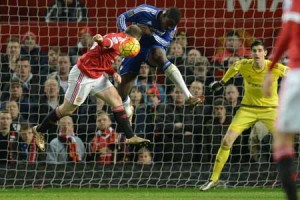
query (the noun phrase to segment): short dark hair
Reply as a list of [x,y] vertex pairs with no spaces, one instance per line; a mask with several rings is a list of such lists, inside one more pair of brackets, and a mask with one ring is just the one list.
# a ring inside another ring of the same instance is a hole
[[11,37],[7,39],[6,42],[7,44],[11,42],[16,42],[20,44],[20,40],[16,37]]
[[226,37],[231,37],[235,36],[240,38],[240,36],[238,32],[234,30],[230,31],[226,34]]
[[16,62],[23,61],[28,61],[30,64],[30,58],[27,56],[23,56],[19,57],[16,61]]
[[20,125],[20,131],[24,131],[32,128],[33,126],[28,122],[29,123],[22,122]]
[[224,106],[225,108],[226,104],[226,101],[222,98],[217,98],[213,103],[214,106]]
[[171,19],[173,19],[176,24],[178,24],[180,20],[181,16],[179,9],[176,7],[172,7],[168,9],[167,8],[166,16]]
[[255,40],[251,45],[250,47],[251,51],[253,47],[258,46],[263,46],[264,50],[265,48],[266,50],[264,42],[261,40]]

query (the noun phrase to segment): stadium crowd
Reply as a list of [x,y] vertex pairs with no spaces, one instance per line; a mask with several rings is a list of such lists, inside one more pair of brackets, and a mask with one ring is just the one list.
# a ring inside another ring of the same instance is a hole
[[[209,88],[209,84],[215,81],[220,80],[226,71],[234,62],[244,58],[249,58],[251,54],[237,31],[229,31],[225,37],[225,47],[211,58],[206,57],[196,48],[189,45],[189,35],[184,31],[179,31],[167,51],[167,56],[179,69],[192,95],[198,97],[203,101],[202,105],[195,107],[185,104],[185,99],[181,90],[176,87],[158,70],[151,67],[146,63],[142,63],[139,74],[130,93],[131,103],[134,109],[132,124],[134,131],[138,136],[148,139],[152,142],[148,146],[139,145],[135,146],[125,145],[123,134],[116,132],[115,122],[110,107],[102,101],[91,96],[85,102],[71,117],[64,117],[58,123],[51,126],[46,137],[46,153],[40,151],[35,144],[35,137],[32,132],[32,127],[42,121],[48,113],[61,104],[67,88],[69,71],[76,62],[79,56],[86,52],[92,45],[92,34],[89,29],[81,29],[77,47],[69,47],[67,52],[61,51],[60,47],[50,47],[48,53],[43,52],[36,42],[36,35],[32,32],[25,33],[20,40],[15,37],[8,37],[6,51],[1,56],[0,66],[1,70],[0,153],[0,164],[9,164],[19,162],[35,163],[40,161],[52,163],[73,162],[95,162],[101,165],[122,162],[136,162],[140,164],[151,164],[157,162],[171,162],[176,163],[185,162],[212,162],[215,158],[222,139],[236,111],[239,107],[243,89],[242,77],[238,75],[228,82],[224,89],[214,93]],[[249,129],[245,131],[233,146],[231,158],[231,162],[270,161],[270,136],[267,131],[259,126],[253,130]],[[122,58],[118,58],[114,64],[116,69],[120,66]],[[248,147],[250,140],[252,148]]]

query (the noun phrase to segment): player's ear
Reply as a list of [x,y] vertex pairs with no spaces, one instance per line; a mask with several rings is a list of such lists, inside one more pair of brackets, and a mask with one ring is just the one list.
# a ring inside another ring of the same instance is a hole
[[266,49],[264,52],[264,56],[266,56],[268,52]]

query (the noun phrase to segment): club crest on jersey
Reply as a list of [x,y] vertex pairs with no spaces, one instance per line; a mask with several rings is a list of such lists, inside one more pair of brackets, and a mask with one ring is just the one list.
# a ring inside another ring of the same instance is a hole
[[79,97],[77,97],[76,100],[77,103],[80,103],[82,99]]

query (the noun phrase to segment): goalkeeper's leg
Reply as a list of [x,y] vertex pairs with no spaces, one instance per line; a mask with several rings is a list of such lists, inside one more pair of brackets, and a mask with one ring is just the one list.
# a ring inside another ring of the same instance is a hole
[[230,150],[236,138],[241,134],[237,132],[232,130],[228,130],[224,137],[224,138],[216,156],[215,163],[214,162],[213,172],[209,181],[199,188],[204,191],[212,188],[216,186],[223,168],[228,159],[230,152]]

